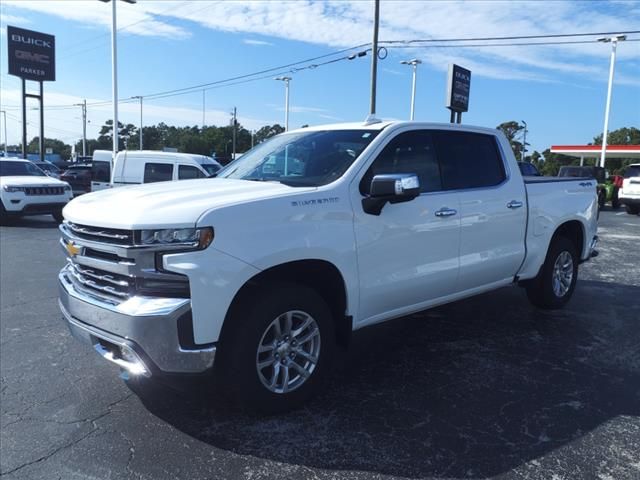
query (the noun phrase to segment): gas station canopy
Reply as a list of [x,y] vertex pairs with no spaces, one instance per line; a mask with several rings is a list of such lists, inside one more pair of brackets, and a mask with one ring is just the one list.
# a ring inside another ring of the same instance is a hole
[[[552,145],[550,151],[553,153],[561,154],[573,157],[586,159],[593,158],[600,158],[602,146],[600,145]],[[606,159],[617,158],[621,158],[640,159],[640,145],[607,145],[606,150]]]

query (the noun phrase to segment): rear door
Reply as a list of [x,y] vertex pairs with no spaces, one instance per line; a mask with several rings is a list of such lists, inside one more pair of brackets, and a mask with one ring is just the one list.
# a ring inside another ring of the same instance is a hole
[[108,161],[98,161],[94,160],[92,163],[91,176],[91,191],[97,191],[112,187],[111,186],[111,163]]
[[496,137],[490,134],[444,130],[434,131],[434,143],[442,169],[443,185],[446,190],[458,192],[459,198],[460,230],[460,266],[457,290],[461,292],[511,280],[517,272],[525,256],[525,233],[527,214],[525,186],[518,169],[510,170]]

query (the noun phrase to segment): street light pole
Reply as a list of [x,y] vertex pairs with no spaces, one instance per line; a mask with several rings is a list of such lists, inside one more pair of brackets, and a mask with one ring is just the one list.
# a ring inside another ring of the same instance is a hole
[[8,145],[7,132],[7,128],[6,111],[2,110],[1,113],[3,114],[4,120],[4,136],[5,140],[4,145],[4,156],[7,157],[8,155],[8,150],[7,143]]
[[285,81],[285,131],[289,131],[289,85],[292,78],[285,76],[283,77],[276,77],[275,80],[281,81]]
[[374,23],[372,45],[371,81],[370,94],[370,108],[369,115],[374,116],[376,112],[376,102],[377,80],[377,70],[378,48],[379,15],[379,9],[380,7],[379,0],[374,0]]
[[140,118],[139,137],[139,150],[143,150],[143,96],[133,96],[132,99],[139,99],[140,103]]
[[[99,0],[105,3],[112,2],[112,27],[111,31],[112,49],[112,93],[113,115],[113,133],[112,156],[112,160],[114,161],[118,151],[119,140],[118,117],[118,99],[117,76],[117,15],[116,6],[117,0]],[[130,4],[135,4],[137,0],[121,0]]]
[[598,39],[598,41],[605,43],[611,42],[612,47],[608,85],[603,132],[600,167],[604,168],[605,165],[609,116],[612,91],[612,86],[614,74],[616,56],[617,42],[626,40],[626,35],[617,35],[615,36]]
[[406,65],[411,65],[413,70],[412,75],[412,90],[411,99],[410,116],[410,120],[414,121],[415,115],[415,106],[416,86],[417,66],[423,62],[418,59],[413,59],[408,61],[402,61],[399,63]]
[[524,131],[523,146],[521,156],[521,161],[524,162],[526,158],[526,147],[527,127],[527,122],[523,120],[522,121],[522,122],[524,126]]

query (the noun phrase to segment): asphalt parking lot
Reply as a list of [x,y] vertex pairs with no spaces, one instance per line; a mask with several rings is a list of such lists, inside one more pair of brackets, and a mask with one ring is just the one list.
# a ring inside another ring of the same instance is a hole
[[338,366],[325,392],[302,410],[275,417],[251,417],[220,406],[212,387],[180,392],[157,385],[119,379],[118,370],[72,339],[57,310],[57,273],[64,261],[58,246],[58,231],[50,217],[34,217],[0,228],[0,356],[1,392],[0,475],[9,479],[152,479],[369,478],[632,479],[640,477],[640,217],[606,210],[600,216],[600,257],[582,266],[576,293],[566,309],[550,313],[533,309],[520,288],[507,288],[366,330],[355,336],[353,347],[338,360]]

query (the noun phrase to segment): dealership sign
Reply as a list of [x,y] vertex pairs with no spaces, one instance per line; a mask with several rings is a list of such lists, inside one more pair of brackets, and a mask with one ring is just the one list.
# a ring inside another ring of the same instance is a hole
[[11,26],[7,26],[8,62],[9,70],[9,74],[17,76],[26,80],[41,81],[55,81],[55,37],[51,35],[15,27]]
[[454,64],[450,64],[448,72],[446,107],[454,112],[467,112],[468,110],[471,75],[471,71]]

